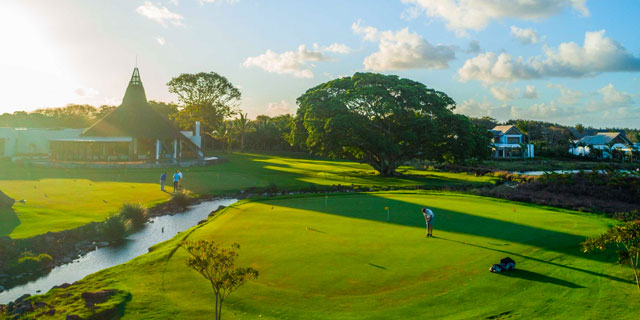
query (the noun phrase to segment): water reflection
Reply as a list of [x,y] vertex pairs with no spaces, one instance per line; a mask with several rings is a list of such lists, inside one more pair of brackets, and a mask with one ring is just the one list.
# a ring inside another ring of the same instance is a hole
[[222,205],[227,206],[236,202],[236,199],[222,199],[218,200],[203,202],[192,207],[186,212],[170,216],[163,216],[152,218],[152,223],[147,223],[143,229],[127,237],[121,245],[100,248],[85,255],[74,262],[56,267],[48,275],[28,283],[13,288],[0,294],[0,304],[5,304],[16,299],[26,293],[35,294],[40,290],[43,294],[52,287],[64,283],[71,283],[81,279],[88,275],[110,267],[124,263],[136,257],[148,252],[148,248],[156,244],[173,238],[176,234],[192,227],[207,217],[209,213]]

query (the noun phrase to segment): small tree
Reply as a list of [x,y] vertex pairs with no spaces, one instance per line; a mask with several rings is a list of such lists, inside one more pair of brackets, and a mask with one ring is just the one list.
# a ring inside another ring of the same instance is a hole
[[206,240],[200,240],[198,241],[182,241],[182,247],[191,255],[186,261],[187,266],[197,271],[205,278],[209,281],[215,294],[215,315],[216,320],[221,320],[222,303],[229,295],[248,280],[258,278],[258,271],[252,268],[236,268],[235,264],[240,246],[236,243],[232,244],[229,248],[223,248],[214,241]]
[[251,122],[248,118],[248,116],[245,112],[244,114],[240,112],[239,117],[234,120],[234,126],[233,126],[238,135],[240,139],[240,148],[241,152],[244,151],[244,139],[246,134],[251,128]]
[[612,227],[599,237],[587,239],[582,245],[584,252],[590,252],[596,250],[605,250],[610,244],[614,243],[618,249],[618,262],[622,264],[628,264],[633,270],[638,289],[640,290],[640,276],[638,267],[640,252],[640,220],[626,222],[620,225]]

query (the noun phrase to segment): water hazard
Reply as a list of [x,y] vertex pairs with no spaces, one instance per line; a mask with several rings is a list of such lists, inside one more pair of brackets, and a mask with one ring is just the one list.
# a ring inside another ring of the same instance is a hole
[[208,201],[195,205],[185,212],[171,216],[167,215],[152,218],[141,230],[127,237],[123,243],[119,245],[100,248],[87,254],[73,262],[56,267],[47,275],[31,282],[15,287],[0,294],[0,304],[5,304],[18,298],[27,293],[33,295],[39,292],[44,293],[54,286],[64,283],[71,283],[81,279],[88,275],[110,267],[124,263],[147,252],[149,247],[172,238],[178,233],[186,230],[192,227],[202,220],[207,218],[208,214],[222,205],[226,206],[235,203],[238,199],[219,199],[221,200]]

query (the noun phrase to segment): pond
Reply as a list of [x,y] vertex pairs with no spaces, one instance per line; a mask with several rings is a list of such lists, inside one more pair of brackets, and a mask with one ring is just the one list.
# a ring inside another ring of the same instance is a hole
[[16,299],[25,294],[45,293],[54,286],[66,283],[72,283],[98,271],[127,262],[132,259],[148,252],[148,248],[158,243],[171,239],[177,234],[194,226],[200,221],[207,218],[210,213],[222,206],[227,206],[235,203],[238,199],[220,199],[211,201],[206,201],[193,206],[183,213],[154,217],[139,231],[127,237],[122,244],[100,248],[87,254],[73,262],[56,267],[47,275],[35,280],[0,293],[0,304],[5,304]]

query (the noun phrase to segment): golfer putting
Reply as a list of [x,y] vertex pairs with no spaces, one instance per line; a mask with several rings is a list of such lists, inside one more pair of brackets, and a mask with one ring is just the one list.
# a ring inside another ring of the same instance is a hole
[[426,224],[426,231],[427,233],[425,237],[433,237],[432,233],[433,231],[433,224],[434,214],[432,210],[426,208],[422,208],[422,212],[424,216]]

